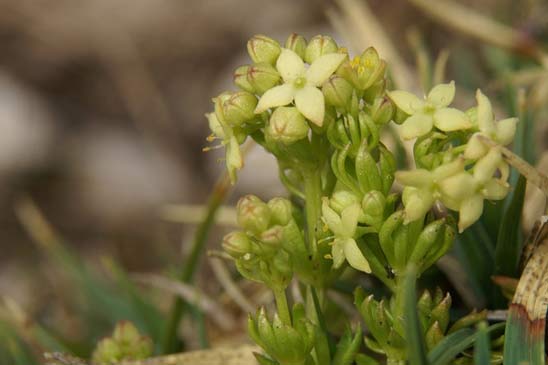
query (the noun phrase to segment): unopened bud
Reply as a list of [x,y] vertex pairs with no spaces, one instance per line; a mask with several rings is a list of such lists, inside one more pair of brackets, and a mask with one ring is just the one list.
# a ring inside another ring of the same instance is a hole
[[295,33],[292,33],[287,39],[285,44],[285,48],[292,50],[294,52],[300,57],[304,59],[305,55],[305,51],[307,46],[307,43],[304,37]]
[[278,224],[283,226],[287,225],[292,218],[292,206],[291,202],[287,199],[279,197],[277,197],[270,200],[267,204],[271,212],[271,218],[273,224]]
[[272,227],[261,233],[260,237],[260,241],[265,244],[273,248],[279,248],[282,243],[284,237],[283,232],[283,227],[279,226],[280,225],[276,225]]
[[152,343],[150,338],[141,335],[135,326],[130,321],[121,321],[116,326],[113,332],[112,337],[101,340],[98,344],[93,354],[93,361],[97,363],[116,363],[125,360],[139,360],[149,357],[152,353]]
[[262,35],[255,35],[248,41],[247,45],[247,49],[250,56],[255,63],[260,63],[265,62],[274,65],[281,51],[281,47],[277,41],[269,37]]
[[345,190],[338,190],[332,194],[332,196],[329,200],[329,204],[332,209],[340,215],[344,209],[350,206],[355,204],[359,204],[359,197],[353,193],[349,191]]
[[310,64],[311,64],[317,59],[321,56],[326,54],[338,52],[338,47],[335,41],[331,37],[327,36],[317,35],[311,39],[306,48],[305,53],[305,61]]
[[370,190],[364,197],[362,201],[362,206],[365,217],[365,223],[372,226],[380,226],[383,222],[385,206],[386,200],[383,194],[379,191],[375,190]]
[[332,105],[336,107],[347,107],[352,97],[353,88],[350,83],[341,77],[333,74],[323,86],[322,89],[323,95],[324,93],[326,103]]
[[257,104],[257,98],[252,94],[246,91],[240,91],[232,94],[228,99],[223,102],[223,112],[226,121],[234,126],[240,125],[256,117],[254,111]]
[[273,140],[288,145],[307,137],[309,131],[309,127],[303,115],[294,107],[278,107],[272,114],[265,133]]
[[253,195],[246,195],[240,199],[237,205],[237,216],[238,224],[244,229],[258,235],[265,231],[268,227],[270,221],[271,215],[270,209],[268,208],[267,204],[262,201],[257,197]]
[[244,65],[239,67],[234,71],[233,76],[233,83],[240,88],[251,93],[255,93],[255,90],[252,84],[249,82],[248,75],[252,66],[248,65]]
[[385,124],[392,120],[396,108],[390,99],[386,98],[377,98],[373,104],[371,112],[371,116],[373,120],[376,124],[381,125]]
[[236,259],[240,258],[250,252],[251,248],[251,243],[249,239],[245,233],[240,231],[234,231],[224,236],[222,243],[223,249],[232,257]]
[[248,69],[247,79],[249,83],[257,94],[262,95],[263,93],[277,85],[280,79],[280,76],[276,69],[271,65],[267,63],[260,63],[252,66]]

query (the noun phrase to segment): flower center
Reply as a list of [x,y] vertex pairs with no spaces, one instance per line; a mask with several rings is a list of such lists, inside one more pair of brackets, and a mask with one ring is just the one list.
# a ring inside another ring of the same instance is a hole
[[299,89],[304,87],[306,85],[306,81],[305,77],[300,76],[302,77],[297,77],[293,82],[294,87],[299,88]]

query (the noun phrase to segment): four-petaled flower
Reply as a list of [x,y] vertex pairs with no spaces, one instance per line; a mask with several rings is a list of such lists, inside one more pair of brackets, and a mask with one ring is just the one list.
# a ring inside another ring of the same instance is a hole
[[516,131],[517,118],[508,118],[495,123],[494,115],[491,104],[488,98],[478,89],[476,93],[476,97],[478,105],[477,110],[477,124],[475,127],[479,130],[468,141],[464,156],[469,159],[477,159],[482,157],[489,151],[489,147],[481,141],[480,136],[487,137],[501,145],[506,145],[512,142]]
[[430,132],[434,126],[439,129],[446,132],[470,128],[472,125],[465,113],[457,109],[447,107],[453,101],[455,93],[455,86],[453,81],[447,84],[441,84],[434,87],[423,101],[413,94],[406,91],[397,90],[388,92],[388,95],[397,106],[401,110],[410,115],[403,123],[400,129],[400,134],[403,139],[407,140],[422,136]]
[[398,171],[395,176],[398,181],[405,186],[402,198],[405,208],[405,222],[410,222],[422,218],[430,209],[436,200],[446,201],[440,192],[439,185],[443,180],[464,171],[464,161],[461,157],[447,164],[443,164],[431,171],[424,169],[418,169],[410,171]]
[[337,69],[347,56],[346,54],[338,53],[332,53],[323,55],[318,58],[306,69],[305,64],[301,58],[294,52],[288,49],[282,49],[281,53],[276,63],[276,67],[283,79],[284,83],[265,92],[260,99],[254,113],[261,113],[270,108],[287,105],[294,101],[296,107],[305,117],[318,126],[322,126],[325,112],[325,104],[323,94],[319,88]]
[[333,268],[339,268],[346,259],[351,266],[356,269],[367,273],[371,273],[370,265],[359,248],[354,238],[358,224],[358,219],[361,213],[361,206],[357,203],[351,204],[342,211],[340,215],[329,206],[329,198],[324,198],[322,206],[322,215],[325,222],[329,228],[335,235],[335,240],[331,243],[332,247]]

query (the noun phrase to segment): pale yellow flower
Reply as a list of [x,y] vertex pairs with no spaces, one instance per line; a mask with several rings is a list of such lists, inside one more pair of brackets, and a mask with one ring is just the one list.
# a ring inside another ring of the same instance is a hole
[[323,55],[316,59],[307,70],[302,59],[294,52],[288,49],[282,49],[281,53],[276,63],[276,67],[284,82],[282,85],[276,86],[264,93],[260,99],[254,113],[261,113],[270,108],[288,105],[294,101],[297,109],[309,120],[318,126],[322,126],[325,112],[325,103],[323,94],[319,88],[337,69],[344,60],[347,55],[339,53],[332,53]]

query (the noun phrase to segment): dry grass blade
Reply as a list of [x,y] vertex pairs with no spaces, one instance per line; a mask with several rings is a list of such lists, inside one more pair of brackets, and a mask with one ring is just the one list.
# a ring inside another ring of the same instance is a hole
[[[185,353],[155,357],[143,360],[122,361],[112,365],[186,365],[190,364],[195,365],[258,365],[252,353],[259,350],[256,346],[245,345],[233,348],[221,348],[209,350],[195,351]],[[53,365],[90,365],[87,361],[73,356],[61,353],[47,353],[43,356],[46,360],[46,364]]]
[[168,291],[181,297],[187,302],[198,307],[204,312],[222,329],[227,331],[234,329],[236,325],[235,321],[231,315],[212,299],[208,297],[195,287],[177,281],[171,280],[162,276],[153,274],[134,274],[130,276],[137,282],[150,285]]
[[546,56],[534,39],[529,37],[525,34],[505,25],[491,19],[455,2],[444,0],[431,1],[429,0],[409,0],[409,2],[442,24],[479,39],[485,42],[523,54],[536,59],[543,65],[546,61]]
[[545,342],[546,314],[548,307],[548,216],[545,216],[537,231],[533,232],[530,244],[530,252],[532,252],[524,270],[509,310],[506,330],[505,353],[504,351],[505,364],[510,365],[528,363],[534,365],[541,365],[545,363]]
[[337,0],[340,10],[330,9],[327,13],[328,18],[336,30],[357,50],[363,50],[370,46],[374,46],[384,60],[388,60],[390,70],[398,88],[403,89],[413,89],[415,83],[411,75],[415,74],[409,68],[386,33],[378,18],[373,14],[366,1],[352,0]]
[[508,163],[518,170],[527,180],[542,190],[544,194],[548,197],[548,177],[536,169],[510,150],[504,147],[499,145],[490,139],[484,136],[480,136],[482,142],[491,147],[496,147],[500,148],[502,153],[506,159]]
[[234,282],[231,278],[228,270],[220,258],[211,258],[209,261],[211,267],[217,279],[221,285],[225,290],[227,294],[245,313],[249,313],[254,312],[255,306],[250,302],[249,302],[240,289]]

